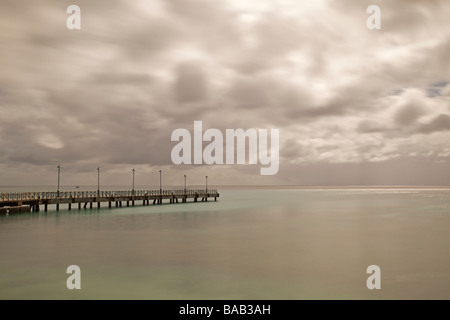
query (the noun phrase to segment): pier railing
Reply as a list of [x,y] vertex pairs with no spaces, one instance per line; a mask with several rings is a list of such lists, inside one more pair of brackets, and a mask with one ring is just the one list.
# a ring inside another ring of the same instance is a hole
[[48,199],[80,198],[103,197],[101,198],[110,197],[118,197],[122,196],[126,197],[137,196],[156,196],[160,195],[165,196],[176,195],[180,196],[184,195],[209,194],[217,194],[217,189],[188,190],[180,189],[173,190],[150,190],[120,191],[70,191],[50,192],[30,192],[8,193],[0,193],[0,201],[21,200]]

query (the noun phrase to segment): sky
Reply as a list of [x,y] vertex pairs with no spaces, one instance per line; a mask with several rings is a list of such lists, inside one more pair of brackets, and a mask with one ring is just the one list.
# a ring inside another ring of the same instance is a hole
[[[186,173],[189,185],[203,185],[207,174],[211,185],[404,185],[449,186],[450,180],[450,2],[446,0],[301,0],[173,0],[97,1],[77,0],[46,1],[1,0],[0,8],[0,185],[52,185],[56,183],[57,166],[61,165],[61,185],[96,185],[97,167],[101,168],[102,185],[130,185],[132,178],[132,168],[136,169],[136,186],[144,188],[159,184],[159,170],[163,170],[163,185],[180,186]],[[261,165],[173,165],[170,152],[177,142],[171,141],[171,133],[178,128],[193,130],[194,121],[202,121],[204,129],[280,129],[279,173],[268,176],[260,175]],[[66,7],[75,4],[81,8],[81,30],[68,30]],[[381,8],[381,29],[369,30],[365,23],[370,16],[365,9],[374,4]]]

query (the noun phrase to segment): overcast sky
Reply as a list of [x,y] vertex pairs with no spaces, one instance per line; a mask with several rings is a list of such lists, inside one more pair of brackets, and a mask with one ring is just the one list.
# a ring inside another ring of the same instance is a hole
[[[62,164],[62,185],[96,185],[96,167],[101,166],[102,184],[131,184],[131,169],[136,168],[136,184],[144,187],[159,183],[158,170],[163,169],[164,184],[182,185],[185,172],[190,184],[202,184],[207,174],[212,184],[355,185],[450,185],[450,0],[317,0],[313,1],[299,0],[136,0],[132,1],[80,0],[45,1],[1,0],[0,8],[0,185],[50,185],[56,182],[56,165]],[[170,140],[172,130],[179,128],[193,129],[193,120],[202,120],[204,128],[231,129],[280,129],[280,169],[276,176],[260,176],[260,165],[174,166],[169,155],[175,143]],[[381,30],[368,30],[366,7],[375,3],[381,7]],[[81,30],[67,30],[67,6],[77,4],[81,9]]]

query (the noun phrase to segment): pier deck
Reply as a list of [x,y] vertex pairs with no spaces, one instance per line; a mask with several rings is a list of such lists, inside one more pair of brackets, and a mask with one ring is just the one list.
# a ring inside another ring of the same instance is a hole
[[142,205],[161,204],[165,201],[169,203],[184,203],[191,199],[195,202],[201,201],[205,202],[212,197],[216,202],[219,195],[217,189],[209,189],[205,190],[145,190],[125,191],[98,191],[48,192],[32,192],[10,193],[0,193],[0,214],[4,214],[16,212],[23,212],[25,211],[16,209],[29,207],[29,211],[38,212],[43,205],[46,212],[49,205],[56,205],[56,210],[60,210],[60,205],[67,205],[68,210],[72,210],[72,205],[76,205],[80,209],[84,209],[96,207],[100,208],[102,203],[106,203],[109,208],[114,207],[122,207],[124,202],[128,206],[133,206],[142,200]]

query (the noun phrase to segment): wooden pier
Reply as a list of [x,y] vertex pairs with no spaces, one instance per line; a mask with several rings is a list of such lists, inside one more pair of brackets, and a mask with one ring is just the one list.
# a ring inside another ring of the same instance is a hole
[[63,192],[32,192],[10,193],[0,193],[0,214],[4,214],[24,212],[39,212],[42,205],[44,208],[44,212],[48,210],[49,205],[55,205],[58,212],[61,205],[67,206],[67,210],[72,210],[76,206],[79,210],[84,209],[101,208],[103,202],[107,208],[127,206],[135,206],[138,202],[144,205],[169,203],[173,204],[178,203],[186,203],[190,199],[194,202],[205,202],[212,197],[216,202],[219,195],[216,189],[209,189],[205,190],[147,190],[125,191],[85,191]]

